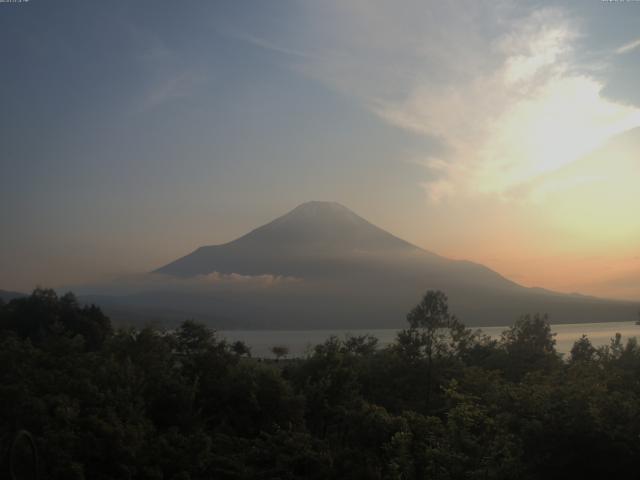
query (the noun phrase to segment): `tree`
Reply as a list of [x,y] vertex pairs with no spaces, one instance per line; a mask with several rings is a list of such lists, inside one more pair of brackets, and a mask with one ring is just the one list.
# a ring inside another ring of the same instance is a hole
[[177,342],[178,352],[183,355],[189,355],[202,354],[216,344],[216,335],[215,331],[209,328],[204,325],[193,320],[185,320],[176,331],[175,335]]
[[98,350],[113,333],[109,318],[103,314],[100,308],[94,305],[80,305],[74,294],[68,293],[59,298],[53,289],[36,288],[29,297],[13,299],[3,307],[3,314],[0,318],[0,330],[11,330],[24,339],[29,338],[34,345],[42,346],[63,338],[76,338],[88,350],[93,351]]
[[365,356],[373,354],[376,350],[378,344],[378,340],[375,336],[368,335],[356,336],[347,336],[344,342],[344,347],[347,351],[356,355]]
[[[6,477],[22,458],[33,467],[31,445],[14,441],[17,431],[28,430],[37,445],[42,478],[107,480],[112,478],[177,479],[305,478],[438,479],[636,478],[640,446],[640,346],[634,337],[625,342],[618,333],[608,346],[595,348],[585,335],[575,343],[566,366],[555,350],[555,340],[546,316],[525,316],[505,331],[499,343],[471,333],[449,313],[445,295],[429,291],[409,317],[411,327],[399,334],[395,345],[377,349],[374,337],[330,337],[307,357],[281,364],[245,357],[246,345],[217,339],[214,331],[191,320],[169,332],[149,327],[120,329],[88,348],[92,330],[101,331],[100,323],[71,296],[58,297],[53,291],[39,290],[31,299],[0,305],[0,471]],[[430,405],[425,406],[427,358],[434,362]],[[271,348],[278,359],[289,354],[286,345]],[[33,476],[14,468],[18,478]]]
[[586,335],[582,335],[580,339],[575,342],[571,350],[571,363],[582,362],[588,362],[593,361],[597,352],[596,348],[592,344]]
[[280,358],[286,357],[289,353],[289,349],[287,346],[281,345],[276,345],[271,348],[271,352],[275,355],[276,359],[276,360],[280,360]]
[[458,353],[459,348],[469,342],[472,338],[471,332],[449,312],[447,296],[441,291],[428,290],[420,302],[406,316],[411,329],[399,333],[398,340],[401,348],[406,348],[406,352],[413,356],[422,356],[426,361],[426,401],[429,406],[432,388],[434,359],[448,353]]
[[538,313],[532,316],[528,314],[520,318],[510,328],[502,333],[501,344],[508,356],[508,361],[505,369],[512,379],[517,379],[528,372],[538,370],[548,371],[553,367],[559,364],[560,358],[555,349],[555,333],[552,333],[547,314],[542,315]]
[[237,340],[231,344],[231,351],[237,355],[238,356],[244,356],[251,357],[251,348],[245,343],[243,341]]

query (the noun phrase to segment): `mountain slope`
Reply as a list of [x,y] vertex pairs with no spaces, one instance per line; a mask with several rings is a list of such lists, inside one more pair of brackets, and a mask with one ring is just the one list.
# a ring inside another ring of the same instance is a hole
[[26,296],[26,294],[17,292],[11,291],[0,290],[0,297],[3,301],[8,302],[11,300],[16,298],[20,298]]
[[320,261],[325,262],[324,271],[332,259],[344,261],[366,253],[395,252],[412,252],[420,249],[376,227],[339,204],[327,202],[309,202],[299,206],[287,214],[272,221],[227,244],[215,246],[206,246],[159,269],[155,272],[186,277],[214,272],[253,275],[265,274],[291,276],[317,274],[319,265],[311,265]]
[[181,277],[188,277],[216,272],[229,274],[293,276],[305,279],[322,278],[334,278],[344,275],[399,274],[403,277],[423,276],[427,273],[441,279],[446,283],[450,281],[461,283],[478,282],[505,288],[516,286],[488,268],[471,262],[450,260],[415,246],[377,227],[338,203],[313,201],[302,204],[287,214],[227,244],[202,247],[190,254],[162,267],[154,272]]
[[403,327],[406,313],[427,289],[442,289],[449,297],[451,309],[469,325],[506,325],[525,313],[548,312],[555,323],[570,323],[632,320],[637,310],[636,304],[597,299],[522,287],[484,266],[466,261],[450,260],[415,246],[373,225],[343,206],[333,202],[309,202],[231,242],[221,245],[203,247],[152,272],[150,287],[116,298],[103,298],[99,303],[112,305],[114,311],[125,312],[127,307],[134,306],[147,312],[155,312],[165,320],[171,311],[183,318],[190,316],[209,321],[219,328],[366,328]]

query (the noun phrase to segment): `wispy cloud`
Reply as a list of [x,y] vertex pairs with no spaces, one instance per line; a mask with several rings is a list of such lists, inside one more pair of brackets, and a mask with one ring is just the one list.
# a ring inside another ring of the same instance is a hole
[[[407,98],[400,102],[390,102],[376,110],[379,115],[394,124],[414,131],[439,137],[452,147],[446,161],[450,166],[444,181],[440,172],[435,180],[425,185],[431,199],[442,199],[443,184],[449,194],[475,192],[511,195],[526,184],[531,186],[534,179],[544,178],[601,146],[614,136],[640,125],[640,113],[638,109],[608,100],[601,95],[603,85],[594,78],[576,72],[572,63],[572,40],[578,36],[574,27],[555,10],[548,10],[529,17],[512,30],[500,37],[494,45],[495,53],[501,60],[491,72],[478,74],[474,78],[453,84],[435,85],[428,83],[415,86]],[[527,190],[534,196],[549,186],[537,181],[537,188]]]
[[205,80],[204,76],[192,70],[185,70],[163,76],[155,80],[153,84],[147,89],[140,105],[139,109],[143,111],[152,109],[171,101],[187,97],[191,95]]
[[186,278],[173,277],[168,275],[154,273],[123,276],[108,282],[81,287],[77,289],[82,293],[118,295],[127,295],[148,292],[156,292],[165,291],[206,294],[232,290],[236,292],[255,292],[267,289],[278,289],[298,286],[303,281],[293,277],[270,275],[255,275],[225,274],[217,272],[213,272],[209,274]]
[[640,38],[637,39],[632,41],[616,49],[616,53],[619,55],[625,54],[634,50],[640,47]]
[[[306,72],[361,99],[374,113],[392,125],[426,136],[438,138],[448,147],[444,153],[425,152],[425,163],[430,179],[422,184],[430,199],[436,202],[457,194],[493,194],[507,199],[522,191],[531,198],[539,198],[545,191],[575,186],[575,182],[554,182],[552,174],[600,147],[617,135],[640,126],[640,109],[609,100],[601,94],[604,84],[576,60],[575,47],[582,33],[577,23],[560,8],[547,8],[528,11],[506,2],[462,1],[453,5],[409,1],[402,9],[382,2],[333,3],[322,13],[313,10],[313,16],[333,25],[330,38],[324,38],[324,53],[306,66]],[[635,42],[620,48],[625,52],[638,46]],[[580,181],[587,182],[599,176],[589,175]]]
[[156,32],[144,28],[133,22],[125,22],[126,31],[130,38],[130,42],[135,48],[135,55],[141,74],[140,90],[136,94],[136,98],[131,103],[129,113],[138,114],[149,111],[176,100],[183,99],[194,95],[203,84],[209,79],[203,68],[184,58],[184,53],[171,47]]
[[281,54],[289,56],[304,58],[310,58],[313,56],[308,53],[278,44],[269,40],[252,35],[246,32],[242,32],[234,30],[227,33],[227,36],[247,43],[254,46]]

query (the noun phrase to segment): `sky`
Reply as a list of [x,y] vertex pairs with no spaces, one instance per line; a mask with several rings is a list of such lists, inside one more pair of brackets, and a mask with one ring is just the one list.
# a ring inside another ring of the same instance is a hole
[[199,1],[28,1],[0,4],[0,220],[0,289],[28,291],[37,285],[63,287],[152,270],[203,245],[225,243],[309,200],[332,200],[344,204],[373,223],[421,247],[448,257],[480,262],[523,285],[618,298],[640,298],[640,2],[459,0],[455,2],[356,0]]

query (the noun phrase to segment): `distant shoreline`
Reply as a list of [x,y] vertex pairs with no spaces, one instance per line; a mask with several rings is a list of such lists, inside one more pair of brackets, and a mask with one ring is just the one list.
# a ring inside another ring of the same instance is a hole
[[[265,358],[273,358],[270,348],[276,345],[282,345],[289,348],[291,357],[297,357],[304,356],[310,348],[322,343],[332,335],[342,338],[347,335],[355,336],[369,334],[377,338],[381,347],[391,344],[395,339],[396,333],[403,329],[330,329],[298,330],[225,330],[217,330],[219,335],[230,341],[242,340],[251,348],[254,356]],[[569,353],[574,342],[584,334],[588,336],[594,346],[606,345],[616,333],[620,333],[624,339],[632,337],[640,337],[640,326],[631,321],[619,322],[580,323],[566,324],[551,324],[551,328],[555,335],[557,352],[565,354]],[[509,326],[491,326],[489,327],[470,327],[473,331],[478,330],[495,339],[499,339],[501,334]]]

